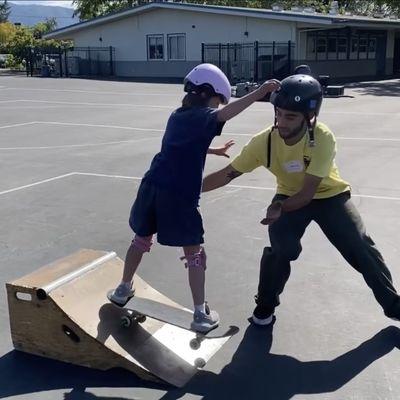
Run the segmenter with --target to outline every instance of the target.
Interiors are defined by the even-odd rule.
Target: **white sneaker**
[[[130,298],[134,296],[135,290],[132,284],[129,286],[123,283],[120,283],[118,287],[115,289],[111,295],[110,300],[115,303],[121,306],[123,306],[127,303]]]
[[[204,313],[200,311],[195,310],[193,317],[193,321],[191,324],[191,329],[200,332],[205,333],[217,327],[220,321],[219,316],[217,312],[209,309],[208,305],[206,305],[206,312]]]

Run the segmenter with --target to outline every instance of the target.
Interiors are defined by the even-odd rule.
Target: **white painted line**
[[[142,177],[127,176],[119,175],[106,174],[83,172],[72,172],[67,174],[66,174],[40,181],[30,184],[7,190],[0,192],[0,196],[1,195],[21,190],[27,188],[33,187],[41,184],[76,175],[85,176],[104,177],[108,178],[121,179],[134,180],[141,181]],[[352,192],[352,197],[367,198],[375,199],[379,200],[400,201],[400,197],[378,196],[371,195],[353,194]],[[274,191],[277,189],[275,188],[241,185],[236,185],[228,184],[227,187],[243,189],[259,190],[270,191]]]
[[[175,97],[180,95],[182,93],[140,93],[136,92],[132,93],[127,92],[107,91],[82,90],[74,89],[57,89],[35,88],[30,88],[8,87],[2,87],[6,90],[13,90],[34,91],[57,92],[83,93],[94,94],[106,94],[117,95],[140,96],[164,96],[166,97],[171,96]]]
[[[73,173],[77,175],[88,176],[102,177],[113,178],[121,179],[136,180],[142,180],[142,177],[123,176],[119,175],[114,175],[104,174],[94,173],[78,172]]]
[[[11,125],[0,126],[0,129],[4,129],[16,127],[22,126],[35,124],[35,122],[28,122],[24,123],[20,123]]]
[[[276,191],[276,187],[271,188],[267,187],[250,186],[244,185],[237,185],[229,184],[225,186],[227,187],[243,189],[260,190],[272,191]]]
[[[21,101],[24,101],[22,100],[1,100],[0,103],[13,103]]]
[[[125,179],[136,180],[140,180],[143,178],[141,177],[124,176],[118,175],[114,175],[94,173],[76,172],[75,175],[82,175],[102,177],[112,178]],[[276,191],[276,187],[261,187],[257,186],[239,185],[229,184],[225,187],[244,189],[258,190],[271,191]],[[376,196],[371,195],[353,194],[352,192],[352,197],[369,198],[383,200],[389,200],[400,201],[400,197]]]
[[[34,121],[30,122],[5,126],[0,126],[0,129],[16,127],[25,125],[38,124],[44,124],[66,126],[74,126],[91,127],[98,128],[115,129],[128,130],[150,132],[164,132],[164,129],[140,128],[139,127],[123,126],[111,125],[95,124],[73,123],[66,122],[48,121]],[[339,140],[368,141],[379,141],[400,142],[400,138],[394,138],[372,137],[346,137],[338,136],[335,138]],[[243,133],[223,132],[223,135],[234,136],[253,137],[254,133],[247,134]],[[110,144],[114,144],[111,141]],[[73,145],[76,146],[80,146],[80,145]],[[84,146],[88,145],[81,145]]]
[[[400,197],[379,196],[369,195],[353,194],[352,192],[351,197],[367,198],[383,200],[387,200],[400,201]]]
[[[136,104],[128,103],[100,103],[78,102],[55,101],[37,100],[20,99],[18,100],[10,100],[0,101],[0,103],[20,103],[24,102],[28,103],[51,104],[71,105],[76,106],[88,106],[103,107],[101,106],[110,107],[133,107],[165,109],[173,109],[174,105],[169,106],[155,105]]]
[[[158,139],[160,137],[153,136],[155,137],[147,138],[136,139],[121,141],[117,141],[97,143],[77,144],[67,145],[47,146],[25,147],[8,147],[0,148],[0,151],[17,150],[39,150],[62,149],[73,148],[92,147],[105,146],[110,145],[126,143],[135,143],[145,141],[149,141],[154,139]]]
[[[66,174],[47,179],[33,183],[26,185],[7,190],[3,191],[0,192],[0,196],[1,195],[17,191],[27,188],[33,187],[41,184],[53,181],[67,177],[75,175],[75,173],[70,173]]]
[[[101,125],[103,124],[94,124],[72,123],[65,122],[45,121],[36,121],[33,123],[40,124],[60,125],[69,126],[77,126],[88,127],[103,128],[112,129],[133,130],[139,131],[154,132],[163,132],[166,130],[162,129],[142,128],[131,127],[129,126]]]

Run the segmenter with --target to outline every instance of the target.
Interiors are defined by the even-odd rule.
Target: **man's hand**
[[[280,88],[280,82],[274,78],[263,83],[255,92],[257,92],[257,96],[259,99],[263,99],[267,94],[272,92]]]
[[[265,218],[261,220],[261,224],[266,225],[272,224],[274,222],[282,215],[282,201],[276,201],[269,206],[267,210],[266,216]]]
[[[220,156],[223,156],[229,158],[231,157],[227,154],[227,152],[231,146],[232,147],[235,143],[234,140],[230,140],[227,142],[223,145],[224,146],[218,147],[209,148],[208,153],[213,154]]]

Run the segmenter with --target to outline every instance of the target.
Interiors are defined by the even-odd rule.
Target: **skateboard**
[[[193,320],[193,312],[188,310],[181,309],[149,299],[137,296],[133,296],[126,304],[122,306],[112,301],[111,298],[112,290],[107,295],[108,299],[116,306],[127,310],[129,313],[121,317],[121,325],[126,328],[130,327],[133,323],[144,323],[147,317],[176,326],[195,333],[196,337],[190,340],[189,345],[191,349],[198,350],[201,346],[201,342],[207,338],[221,338],[231,336],[238,332],[239,328],[235,326],[227,326],[221,325],[207,332],[199,332],[195,331],[190,327]]]

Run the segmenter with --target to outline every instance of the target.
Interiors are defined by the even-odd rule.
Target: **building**
[[[203,61],[212,62],[222,67],[233,80],[250,79],[260,80],[275,75],[278,70],[290,72],[295,65],[307,63],[316,75],[325,74],[338,80],[391,78],[400,72],[400,19],[337,14],[334,4],[329,14],[316,13],[313,9],[302,10],[296,7],[287,12],[276,7],[272,10],[190,4],[163,1],[150,3],[62,28],[47,34],[44,38],[72,40],[76,47],[113,48],[114,74],[121,77],[154,78],[181,78],[195,65]]]

